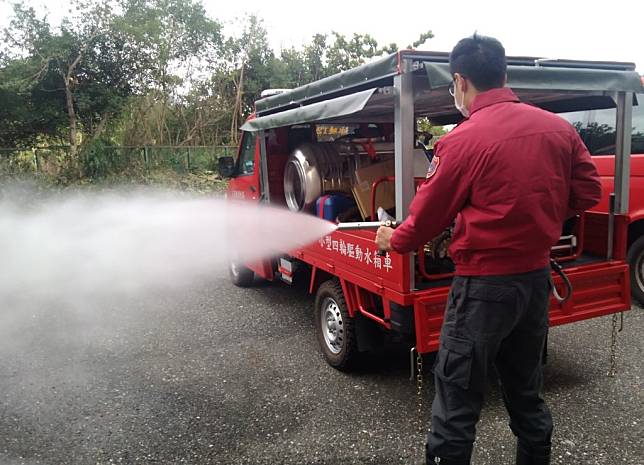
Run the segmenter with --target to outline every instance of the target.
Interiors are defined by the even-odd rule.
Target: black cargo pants
[[[436,394],[432,405],[431,428],[428,436],[427,455],[469,463],[475,438],[475,428],[483,403],[487,374],[496,369],[501,384],[504,401],[510,417],[510,428],[521,441],[534,446],[549,445],[553,427],[551,415],[540,393],[542,385],[542,355],[548,328],[548,312],[550,289],[550,268],[515,275],[476,277],[455,277],[449,295],[434,371]]]

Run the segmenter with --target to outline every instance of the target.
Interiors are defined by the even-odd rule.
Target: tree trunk
[[[158,140],[156,140],[156,145],[164,145],[164,135],[165,117],[167,101],[167,96],[164,88],[163,95],[161,105],[161,112],[157,120],[157,134]]]
[[[239,81],[237,87],[237,92],[231,126],[230,139],[234,144],[238,144],[238,135],[239,121],[241,118],[242,101],[243,91],[243,84],[245,63],[242,62]]]
[[[153,135],[153,130],[152,126],[153,122],[150,115],[152,110],[154,106],[155,100],[153,97],[147,96],[141,106],[137,106],[136,110],[138,114],[138,118],[137,119],[143,123],[143,133],[144,133],[142,142],[146,145],[155,145],[152,143]],[[138,133],[138,130],[135,131]]]
[[[78,151],[78,141],[77,118],[74,106],[73,92],[71,86],[71,77],[69,72],[67,76],[63,76],[65,83],[65,91],[67,111],[69,123],[69,150],[68,159],[69,167],[73,170],[75,174],[79,174]]]
[[[78,54],[74,60],[67,68],[67,72],[64,74],[62,65],[60,73],[64,81],[66,101],[70,132],[69,136],[70,144],[70,149],[69,158],[76,175],[80,175],[80,167],[78,157],[78,138],[77,117],[74,105],[73,87],[75,83],[73,78],[77,67],[83,58],[85,50],[89,47],[94,38],[98,36],[99,31],[95,31],[84,45],[80,49]]]
[[[92,142],[96,141],[101,135],[105,129],[106,126],[110,116],[110,114],[106,112],[105,112],[101,114],[101,118],[97,126],[94,128],[93,133],[91,139]]]

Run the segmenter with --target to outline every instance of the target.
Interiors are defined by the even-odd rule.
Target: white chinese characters
[[[331,236],[326,236],[318,241],[321,248],[330,251],[338,252],[342,255],[364,264],[372,266],[377,270],[385,269],[388,273],[393,267],[392,258],[388,252],[384,256],[379,254],[377,250],[372,250],[369,248],[363,249],[360,245],[347,242],[343,240],[332,240]]]

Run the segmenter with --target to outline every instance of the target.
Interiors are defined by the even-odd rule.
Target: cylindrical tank
[[[351,192],[353,176],[356,169],[363,165],[371,163],[368,152],[361,143],[344,142],[340,143],[306,143],[299,146],[294,150],[286,164],[284,174],[284,190],[288,208],[293,211],[309,211],[313,209],[317,199],[326,192]],[[393,156],[393,143],[370,143],[369,147],[371,151],[379,156]]]
[[[284,190],[288,208],[294,211],[307,211],[312,209],[316,201],[325,191],[334,190],[350,190],[350,179],[343,179],[343,160],[339,155],[334,145],[326,143],[308,143],[300,146],[293,151],[286,165],[284,175]]]

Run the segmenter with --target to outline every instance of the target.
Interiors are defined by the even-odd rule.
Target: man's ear
[[[466,94],[468,92],[470,83],[469,82],[466,78],[459,74],[458,75],[461,83],[461,87],[463,94]]]
[[[464,95],[467,91],[469,89],[469,85],[470,83],[464,78],[462,74],[458,73],[454,73],[454,76],[459,82]]]

